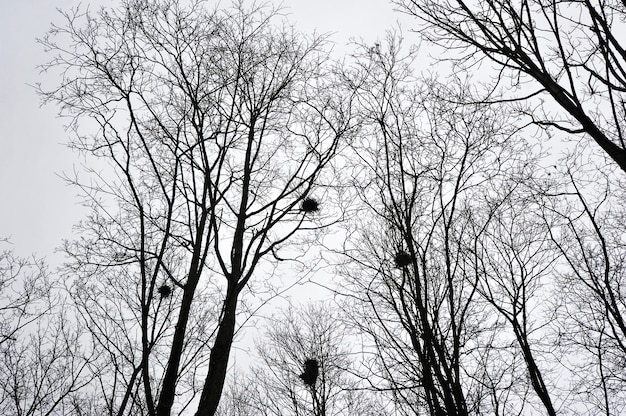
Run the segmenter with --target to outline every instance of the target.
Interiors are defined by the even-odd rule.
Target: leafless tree
[[[356,364],[352,358],[359,353],[353,350],[354,345],[337,308],[328,303],[313,303],[297,308],[292,306],[268,319],[267,328],[258,342],[258,360],[248,377],[236,377],[232,379],[227,400],[221,414],[225,415],[268,415],[277,416],[285,414],[323,416],[352,414],[367,415],[386,414],[384,407],[374,392],[363,389],[361,381],[354,376]],[[313,383],[304,377],[305,363],[309,360],[314,360],[318,367],[318,373]]]
[[[544,351],[554,351],[553,338],[547,336],[552,330],[546,328],[554,322],[554,314],[550,309],[555,292],[553,282],[559,255],[551,243],[549,231],[540,214],[546,203],[545,188],[537,192],[531,181],[527,183],[514,183],[492,190],[492,207],[486,206],[483,213],[475,212],[474,217],[484,217],[486,211],[489,221],[476,221],[480,228],[474,231],[476,238],[470,255],[474,258],[479,293],[505,321],[507,331],[500,331],[491,343],[490,348],[501,350],[513,348],[521,358],[526,371],[523,377],[529,380],[533,391],[541,401],[547,415],[557,415],[561,403],[555,403],[555,395],[561,400],[557,382],[548,378],[547,373],[556,366],[551,363],[559,360],[559,355],[545,354]],[[518,407],[523,407],[523,401]]]
[[[561,189],[548,191],[539,209],[553,244],[551,256],[558,256],[553,282],[555,286],[553,306],[556,335],[550,341],[552,350],[559,349],[571,383],[567,389],[575,413],[618,414],[623,411],[622,378],[614,369],[623,363],[623,294],[622,285],[624,249],[623,240],[623,174],[626,170],[625,109],[624,103],[626,59],[623,38],[625,10],[623,2],[596,2],[482,1],[399,0],[394,2],[401,10],[414,16],[423,24],[420,30],[427,38],[447,49],[442,59],[450,59],[461,72],[496,65],[495,84],[487,100],[513,102],[537,125],[562,131],[567,139],[576,141],[554,172]],[[591,151],[586,142],[576,138],[582,135],[592,138],[602,151]],[[548,394],[543,394],[545,404]]]
[[[621,414],[625,409],[626,399],[623,394],[626,389],[622,370],[626,357],[626,317],[624,284],[626,251],[624,236],[626,197],[622,175],[614,167],[585,164],[578,160],[569,163],[558,197],[551,200],[542,211],[557,252],[561,256],[563,265],[560,269],[555,282],[560,295],[554,306],[555,313],[558,319],[558,344],[565,352],[566,362],[572,373],[572,393],[579,403],[580,413],[585,409],[588,414]]]
[[[8,415],[64,415],[77,414],[73,405],[82,398],[80,389],[91,381],[91,376],[87,369],[91,358],[84,356],[80,343],[80,328],[74,325],[75,320],[65,313],[61,294],[54,286],[45,262],[34,257],[27,259],[16,256],[13,250],[7,249],[0,254],[0,329],[2,333],[0,343],[0,413]]]
[[[625,29],[624,20],[626,12],[622,1],[569,1],[455,0],[450,2],[437,0],[394,0],[395,4],[403,11],[415,17],[424,24],[419,32],[446,49],[443,59],[449,59],[460,65],[462,71],[496,65],[497,84],[494,88],[497,98],[505,100],[523,100],[533,97],[537,99],[527,113],[538,125],[555,128],[570,134],[584,134],[593,139],[622,170],[626,172],[626,142],[625,133],[626,53],[621,35]],[[556,103],[563,111],[555,111],[550,102]]]
[[[504,325],[503,318],[493,311],[479,294],[480,282],[474,259],[468,255],[493,215],[478,215],[486,206],[499,204],[492,196],[494,190],[511,181],[525,181],[532,173],[533,154],[516,135],[519,130],[506,114],[470,98],[468,87],[453,81],[448,85],[429,79],[417,79],[412,72],[415,51],[403,52],[399,38],[391,35],[387,44],[369,48],[364,46],[347,78],[357,90],[364,128],[354,146],[354,184],[360,200],[370,214],[360,213],[343,249],[350,259],[342,270],[353,284],[352,298],[370,307],[353,318],[371,337],[378,355],[372,373],[383,374],[381,389],[389,388],[409,414],[472,414],[493,407],[504,406],[505,399],[498,395],[498,390],[519,371],[502,361],[485,369],[484,364],[498,354],[488,347]]]
[[[0,346],[17,339],[17,334],[30,324],[36,322],[39,318],[47,313],[51,307],[49,302],[51,285],[44,260],[35,258],[27,259],[16,256],[13,250],[3,247],[0,257]],[[0,239],[0,244],[6,245],[10,244],[9,239]]]
[[[78,226],[79,238],[64,245],[70,260],[66,268],[82,319],[91,332],[93,346],[99,356],[99,385],[94,386],[103,413],[163,415],[186,410],[196,398],[198,415],[214,415],[221,395],[236,327],[238,307],[248,288],[268,283],[278,262],[300,254],[292,247],[285,255],[278,251],[284,243],[310,240],[302,231],[322,228],[331,220],[318,212],[330,177],[329,164],[349,132],[349,98],[339,92],[333,80],[324,38],[303,36],[282,20],[278,9],[237,1],[230,8],[212,9],[208,2],[127,0],[117,9],[65,13],[66,25],[53,27],[41,43],[56,55],[43,69],[62,72],[58,88],[41,90],[44,101],[59,104],[62,115],[70,117],[71,145],[90,157],[89,179],[69,178],[83,190],[92,214]]]

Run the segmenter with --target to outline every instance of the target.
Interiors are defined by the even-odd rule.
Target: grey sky
[[[10,237],[16,251],[21,255],[36,254],[50,257],[63,238],[71,237],[72,225],[84,215],[76,189],[67,186],[56,174],[69,171],[80,164],[79,156],[65,147],[66,134],[63,128],[63,120],[56,118],[56,108],[49,106],[41,108],[34,90],[27,85],[44,80],[35,67],[49,59],[35,39],[44,35],[51,22],[61,22],[57,8],[67,9],[78,4],[76,0],[0,0],[0,202],[0,237]],[[283,4],[292,13],[291,18],[301,30],[310,31],[317,27],[319,32],[336,32],[334,39],[340,46],[352,37],[361,37],[370,42],[384,35],[385,30],[392,27],[401,16],[393,12],[388,0],[284,0]],[[82,1],[82,5],[117,4],[112,0]],[[55,81],[48,79],[48,86]]]

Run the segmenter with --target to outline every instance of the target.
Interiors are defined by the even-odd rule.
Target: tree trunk
[[[184,292],[180,310],[174,334],[169,358],[156,412],[157,416],[169,416],[175,399],[175,391],[178,377],[178,373],[185,340],[186,328],[189,319],[189,315],[195,292],[199,276],[190,276]]]
[[[216,336],[215,342],[210,354],[209,369],[204,385],[196,416],[213,416],[217,409],[221,396],[228,366],[230,351],[233,339],[236,320],[237,290],[236,292],[234,285],[227,292],[227,297],[224,303],[224,315]]]

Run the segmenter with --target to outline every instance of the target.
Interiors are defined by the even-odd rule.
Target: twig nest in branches
[[[168,298],[171,294],[172,289],[167,285],[165,284],[158,288],[158,293],[160,294],[161,298]]]
[[[309,197],[307,197],[302,201],[301,206],[301,210],[305,213],[313,213],[319,211],[319,203],[316,199]]]
[[[304,364],[304,372],[299,376],[305,384],[312,387],[315,383],[319,373],[319,367],[317,359],[307,359]]]
[[[395,266],[399,268],[403,268],[411,264],[412,260],[412,258],[410,254],[404,251],[400,251],[395,254],[394,258]]]

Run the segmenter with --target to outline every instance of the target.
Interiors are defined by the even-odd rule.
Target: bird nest
[[[303,199],[301,205],[301,210],[305,213],[313,213],[319,211],[319,202],[315,199],[310,197],[306,197],[308,198]]]
[[[158,288],[158,293],[160,294],[161,298],[168,298],[171,294],[172,289],[167,285],[165,284]]]
[[[304,372],[299,376],[302,380],[307,386],[312,386],[314,385],[319,374],[319,365],[317,359],[307,359],[304,364]]]
[[[411,255],[405,251],[400,251],[395,254],[394,258],[394,262],[397,268],[402,268],[406,267],[412,263],[413,259]]]

